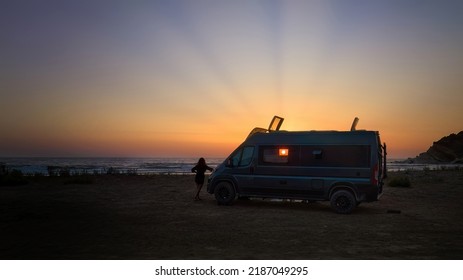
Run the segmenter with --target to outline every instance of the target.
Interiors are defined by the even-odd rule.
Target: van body
[[[256,128],[252,130],[247,139],[232,152],[230,156],[213,171],[208,180],[207,192],[214,195],[219,205],[231,204],[237,197],[254,197],[288,199],[298,199],[311,201],[324,200],[330,201],[332,207],[336,212],[345,214],[350,213],[360,202],[369,202],[378,200],[383,191],[383,180],[386,176],[386,145],[381,145],[379,133],[375,131],[354,130],[358,119],[354,120],[351,131],[279,131],[283,118],[275,116],[268,129]]]

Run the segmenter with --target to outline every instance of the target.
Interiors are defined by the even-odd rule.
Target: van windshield
[[[230,157],[230,165],[235,167],[246,166],[250,164],[252,159],[254,150],[254,146],[245,146],[239,150],[234,154]]]

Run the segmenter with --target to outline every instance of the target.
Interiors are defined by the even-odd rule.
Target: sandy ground
[[[70,178],[38,178],[23,186],[0,186],[0,259],[236,259],[463,259],[463,171],[419,171],[410,173],[395,173],[390,176],[408,176],[412,182],[411,188],[385,187],[385,193],[379,202],[361,204],[351,215],[334,214],[327,201],[309,204],[297,202],[279,202],[264,200],[238,201],[232,206],[218,206],[212,195],[202,192],[203,201],[193,202],[195,188],[192,176],[124,176],[120,175],[92,177],[92,184],[63,184]]]

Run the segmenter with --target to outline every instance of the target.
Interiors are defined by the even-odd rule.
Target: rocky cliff
[[[463,163],[463,130],[457,134],[452,134],[441,139],[433,144],[426,152],[422,153],[411,161],[415,163]]]

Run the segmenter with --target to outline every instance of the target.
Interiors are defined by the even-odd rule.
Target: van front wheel
[[[234,188],[230,183],[226,182],[220,182],[216,187],[214,191],[214,193],[216,200],[219,205],[229,205],[234,201],[236,194]]]
[[[339,190],[334,193],[331,197],[330,202],[331,202],[331,206],[336,213],[343,214],[347,214],[351,213],[357,204],[356,200],[353,194],[350,192],[346,190]]]

